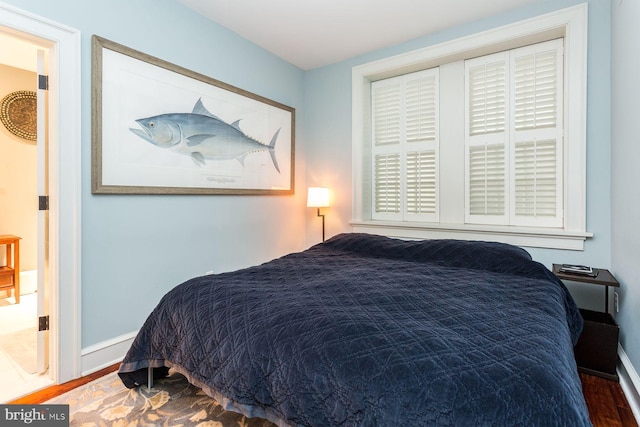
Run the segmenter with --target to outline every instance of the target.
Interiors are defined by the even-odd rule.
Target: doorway
[[[81,164],[80,51],[81,47],[80,33],[76,30],[40,17],[0,2],[0,33],[34,45],[47,60],[49,68],[46,96],[38,96],[38,111],[47,111],[48,121],[39,121],[38,135],[47,136],[46,162],[38,165],[38,171],[45,170],[43,179],[48,188],[48,210],[45,215],[39,215],[39,229],[48,227],[48,246],[38,254],[38,280],[48,283],[47,292],[36,292],[39,298],[46,296],[49,306],[50,341],[48,346],[49,368],[45,376],[49,383],[59,384],[78,377],[81,373],[80,306],[80,201],[81,187],[80,174]],[[44,386],[34,384],[34,389],[26,392],[20,391],[23,396]],[[38,247],[43,248],[45,242],[39,242]],[[38,159],[43,161],[43,156],[39,154]],[[38,238],[44,234],[39,231]]]
[[[0,31],[0,43],[3,47],[0,57],[0,153],[2,164],[0,171],[0,217],[0,236],[15,236],[15,244],[0,252],[0,265],[10,265],[18,274],[11,280],[4,280],[5,286],[0,294],[0,381],[4,386],[0,393],[0,402],[7,401],[53,383],[49,374],[48,331],[38,331],[38,316],[48,314],[48,278],[45,259],[48,252],[47,219],[46,212],[38,211],[38,195],[46,193],[47,149],[46,132],[39,131],[47,120],[47,108],[42,97],[46,98],[46,93],[38,88],[38,75],[43,73],[46,66],[46,52],[39,44],[29,41],[19,34],[8,34]]]

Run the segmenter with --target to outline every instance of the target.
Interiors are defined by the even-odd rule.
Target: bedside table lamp
[[[329,198],[329,189],[322,187],[309,187],[308,190],[307,207],[313,207],[317,208],[317,216],[322,218],[322,241],[325,242],[325,221],[324,214],[320,214],[320,207],[330,207]]]

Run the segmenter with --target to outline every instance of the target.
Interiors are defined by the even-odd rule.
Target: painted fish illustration
[[[264,144],[246,135],[240,128],[238,120],[231,124],[226,123],[218,117],[209,112],[199,98],[191,113],[171,113],[135,120],[141,129],[129,128],[132,132],[146,141],[159,147],[169,149],[181,154],[189,155],[197,165],[204,166],[207,160],[222,160],[237,159],[244,167],[244,160],[247,155],[258,152],[265,151],[269,153],[274,166],[280,174],[280,170],[275,155],[275,146],[280,130],[279,128],[273,136],[269,145]]]

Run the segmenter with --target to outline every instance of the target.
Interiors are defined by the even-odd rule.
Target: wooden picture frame
[[[92,194],[224,194],[289,195],[294,193],[295,109],[94,35],[92,39]]]

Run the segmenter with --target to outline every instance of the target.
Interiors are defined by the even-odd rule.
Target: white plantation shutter
[[[466,78],[466,172],[466,208],[465,219],[467,223],[504,224],[507,220],[508,194],[506,184],[508,180],[508,118],[507,114],[508,102],[508,57],[506,53],[499,53],[470,60],[465,62]]]
[[[373,216],[379,218],[392,219],[401,214],[401,160],[400,156],[401,150],[401,118],[402,96],[402,84],[400,80],[392,79],[372,85],[373,129],[373,196]]]
[[[438,215],[438,158],[437,154],[438,134],[438,69],[432,69],[372,83],[373,139],[373,177],[372,218],[377,219],[406,221],[438,221]]]
[[[511,56],[513,72],[513,134],[514,154],[512,162],[514,181],[512,188],[511,224],[517,225],[563,227],[563,214],[562,133],[563,54],[563,41],[560,39],[515,50]]]
[[[465,62],[466,80],[466,222],[471,223],[555,227],[563,227],[562,118],[562,103],[563,49],[562,40],[555,40],[501,53],[472,59]]]
[[[437,100],[438,102],[437,72],[432,70],[406,76],[405,94],[406,98],[406,135],[405,176],[406,180],[405,193],[405,219],[414,220],[434,220],[437,212],[437,158],[436,147],[438,128]]]

